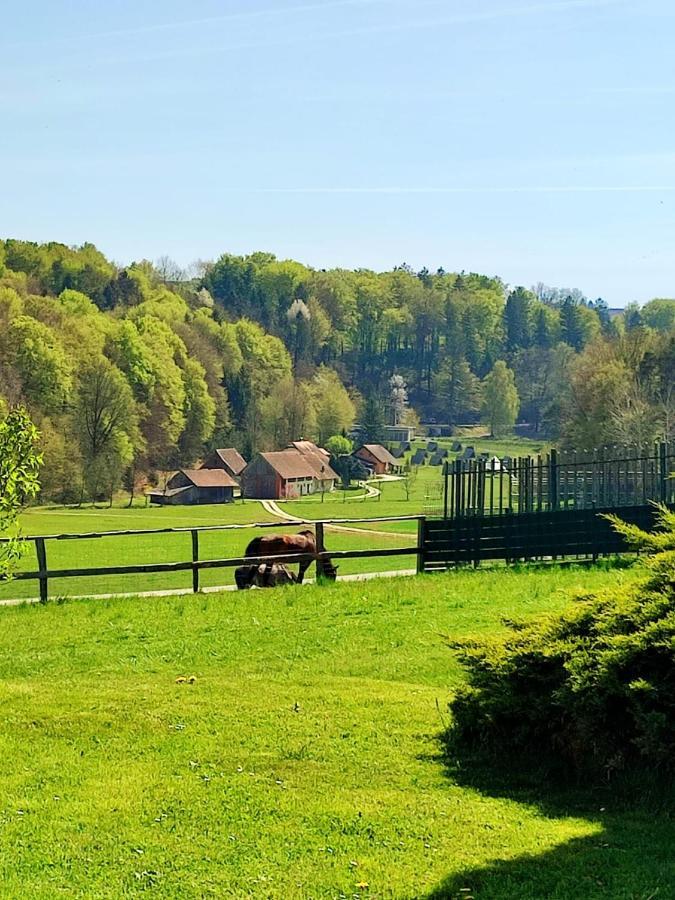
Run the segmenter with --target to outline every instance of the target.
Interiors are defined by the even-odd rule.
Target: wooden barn
[[[285,450],[257,454],[245,468],[241,476],[242,491],[245,497],[260,499],[287,499],[334,489],[338,476],[324,459],[308,453],[303,453],[293,447]]]
[[[246,466],[246,462],[239,452],[234,448],[226,448],[222,449],[216,449],[207,455],[201,466],[202,469],[221,469],[227,472],[233,479],[238,480],[242,472]]]
[[[177,472],[170,478],[164,491],[153,491],[149,493],[150,502],[159,505],[189,505],[227,503],[234,501],[234,490],[238,488],[237,482],[223,469],[184,469]]]
[[[387,474],[400,468],[401,464],[386,448],[378,444],[365,444],[355,451],[353,455],[361,461],[368,469],[372,470],[374,474],[378,475]]]

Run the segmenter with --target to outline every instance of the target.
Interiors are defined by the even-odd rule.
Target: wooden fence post
[[[444,488],[443,511],[443,517],[446,521],[448,518],[448,492],[449,470],[449,462],[446,460],[444,463]]]
[[[195,563],[199,560],[199,532],[195,530],[191,530],[192,546],[192,562]],[[200,577],[199,572],[199,568],[193,564],[192,571],[193,592],[195,593],[199,592],[200,587],[199,582]]]
[[[47,603],[48,599],[48,589],[47,564],[45,538],[39,537],[35,539],[36,553],[39,572],[40,603]]]
[[[322,553],[325,551],[324,536],[324,522],[317,522],[315,528],[315,537],[317,553]],[[316,564],[316,570],[317,580],[323,577],[324,571],[323,560],[319,557],[317,557]]]
[[[424,549],[425,527],[426,518],[422,517],[418,520],[417,539],[417,561],[416,568],[417,574],[421,574],[425,572],[424,559]]]

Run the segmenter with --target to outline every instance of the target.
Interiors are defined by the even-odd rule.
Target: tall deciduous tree
[[[316,417],[316,435],[321,446],[332,435],[348,431],[352,428],[356,414],[355,405],[336,372],[328,367],[322,366],[317,370],[311,384],[312,399]]]
[[[0,545],[0,581],[10,576],[15,564],[21,553],[22,547],[14,530],[19,511],[26,499],[36,496],[39,490],[39,471],[42,459],[38,449],[39,434],[25,409],[18,407],[10,411],[0,424],[0,535],[10,535],[10,540]]]
[[[121,371],[106,359],[101,358],[85,366],[81,372],[74,411],[74,420],[78,433],[84,468],[83,490],[94,500],[103,493],[112,498],[113,492],[120,484],[125,468],[132,462],[135,446],[139,443],[136,406],[131,390]]]
[[[21,380],[23,396],[28,404],[45,412],[62,411],[72,386],[72,370],[62,344],[53,330],[43,323],[27,315],[21,315],[12,319],[4,335],[0,337],[0,352],[5,354]]]
[[[504,361],[496,361],[494,368],[483,381],[483,404],[482,409],[484,421],[489,425],[492,437],[500,436],[508,433],[513,430],[518,413],[520,404],[513,371],[509,369]]]
[[[337,435],[331,435],[325,443],[325,448],[334,459],[344,455],[350,454],[352,450],[352,442],[347,438],[339,434]]]

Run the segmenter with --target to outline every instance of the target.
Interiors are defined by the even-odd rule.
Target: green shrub
[[[520,760],[610,772],[643,766],[675,770],[675,554],[673,538],[666,539],[667,530],[675,530],[675,515],[661,510],[661,535],[659,539],[631,530],[631,541],[663,550],[648,561],[645,579],[625,588],[580,598],[564,614],[542,618],[526,624],[510,623],[507,637],[453,644],[468,672],[468,683],[451,702],[453,724],[447,737],[454,750],[487,753],[508,762]]]

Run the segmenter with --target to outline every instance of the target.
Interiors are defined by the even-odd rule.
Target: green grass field
[[[370,523],[369,519],[392,516],[409,516],[438,513],[442,504],[442,477],[440,468],[426,465],[418,468],[415,480],[408,493],[401,481],[375,481],[381,495],[364,499],[363,490],[341,491],[278,504],[280,508],[291,515],[310,520],[353,518],[363,520],[364,535],[329,529],[326,533],[327,550],[370,549],[412,546],[416,541],[416,522]],[[251,501],[195,507],[147,507],[140,501],[128,510],[124,501],[112,508],[92,508],[37,507],[26,510],[20,522],[24,535],[43,535],[260,523],[277,521],[257,501]],[[65,569],[186,561],[192,558],[191,536],[187,534],[126,536],[74,541],[47,541],[47,560],[49,569]],[[164,590],[189,590],[192,584],[190,572],[56,579],[50,582],[50,596],[78,596],[94,594],[146,592]],[[215,559],[242,555],[248,542],[259,532],[248,529],[243,531],[205,532],[200,535],[200,559]],[[542,449],[542,445],[518,437],[498,442],[484,436],[481,429],[473,429],[461,442],[498,454],[535,453]],[[340,575],[415,569],[415,558],[407,556],[379,559],[340,561]],[[0,584],[0,599],[37,597],[39,589],[36,581],[15,581],[9,584]],[[233,569],[215,569],[202,571],[200,584],[206,588],[234,584]],[[33,571],[38,569],[34,545],[29,545],[20,565],[20,570]],[[439,445],[449,447],[452,439],[438,439]],[[291,527],[279,521],[279,530],[292,531]]]
[[[626,808],[610,789],[555,791],[545,784],[524,794],[504,781],[488,787],[472,785],[470,770],[458,777],[445,766],[438,737],[447,722],[447,700],[463,675],[442,637],[498,631],[502,618],[562,608],[570,590],[586,590],[636,577],[635,570],[571,569],[457,573],[439,576],[208,596],[88,601],[0,609],[0,706],[0,896],[51,900],[55,897],[116,898],[146,895],[167,898],[490,898],[502,900],[582,897],[621,900],[671,897],[675,881],[674,824],[669,812],[647,801]],[[179,676],[197,676],[194,684],[175,682]]]
[[[242,503],[193,507],[167,507],[95,509],[35,508],[27,510],[21,517],[22,533],[27,536],[170,528],[272,522],[278,522],[278,530],[289,533],[299,529],[286,524],[267,513],[259,502],[249,501]],[[50,540],[46,542],[48,566],[51,570],[184,561],[192,559],[191,535],[187,532],[178,534],[130,535],[74,540]],[[190,572],[50,579],[50,597],[75,596],[191,589],[192,577]],[[411,546],[416,542],[415,527],[408,532],[402,524],[390,529],[383,528],[376,534],[327,530],[325,543],[329,550],[388,548]],[[234,558],[243,555],[248,542],[263,530],[247,529],[200,533],[200,559]],[[401,556],[392,558],[339,561],[340,575],[415,569],[415,557]],[[30,598],[39,595],[38,581],[15,581],[0,584],[0,599]],[[234,584],[233,569],[203,569],[199,584],[205,588]],[[34,543],[29,543],[18,570],[34,571],[38,568]],[[334,516],[315,505],[308,505],[298,513],[311,519]],[[368,509],[363,511],[365,517],[379,514]],[[349,517],[356,517],[350,507]]]

